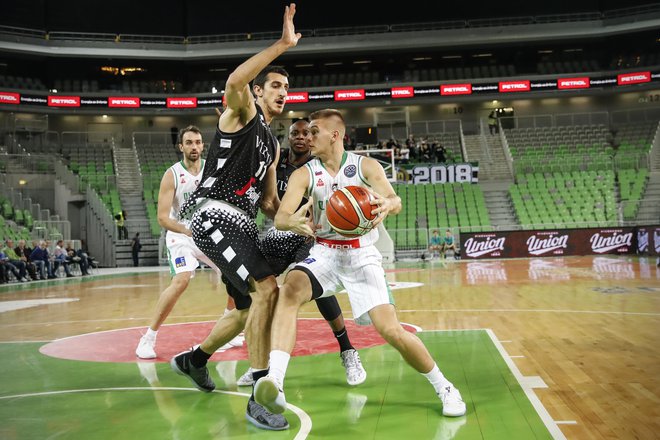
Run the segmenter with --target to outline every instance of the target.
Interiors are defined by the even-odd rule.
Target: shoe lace
[[[348,369],[357,369],[360,364],[359,354],[354,350],[350,350],[342,353],[342,359],[344,366]]]

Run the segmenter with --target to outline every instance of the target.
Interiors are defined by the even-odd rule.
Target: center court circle
[[[135,348],[146,327],[127,328],[79,335],[56,340],[39,348],[42,354],[56,358],[72,360],[99,362],[168,362],[173,356],[202,342],[213,328],[215,321],[164,325],[159,331],[156,348],[157,358],[150,361],[139,360],[135,354]],[[321,319],[299,319],[297,325],[297,340],[292,356],[303,356],[338,352],[338,344],[327,322]],[[352,343],[358,349],[368,348],[386,343],[372,326],[358,326],[351,320],[346,320],[345,324]],[[248,358],[246,345],[213,354],[210,361],[246,360]],[[416,330],[412,325],[402,324],[406,330],[415,334]]]

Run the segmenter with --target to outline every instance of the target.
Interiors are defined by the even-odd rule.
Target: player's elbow
[[[163,228],[166,228],[167,226],[167,221],[169,218],[169,216],[168,215],[158,214],[157,217],[158,224]]]

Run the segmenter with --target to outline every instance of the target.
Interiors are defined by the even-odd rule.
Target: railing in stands
[[[372,25],[300,30],[304,37],[329,37],[386,33],[441,30],[468,28],[496,27],[594,21],[602,20],[615,22],[625,18],[636,17],[647,20],[660,15],[660,3],[610,10],[603,12],[582,12],[562,14],[551,14],[531,16],[506,17],[399,24]],[[170,36],[106,33],[64,32],[60,31],[48,32],[41,30],[1,25],[0,35],[17,38],[32,38],[56,41],[84,41],[126,43],[177,44],[186,45],[231,42],[268,40],[280,38],[281,32],[256,32],[210,35]]]

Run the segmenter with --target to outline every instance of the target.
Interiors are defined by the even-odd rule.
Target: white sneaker
[[[282,414],[285,410],[287,405],[285,397],[280,384],[273,378],[269,376],[261,377],[255,384],[254,389],[254,398],[256,402],[263,406],[271,412],[275,414]]]
[[[220,347],[216,352],[220,351],[224,351],[235,347],[242,347],[244,344],[245,338],[243,332],[235,337],[227,343]]]
[[[252,375],[253,371],[253,370],[250,366],[247,371],[235,382],[239,386],[251,386],[254,384],[254,380]]]
[[[142,336],[138,345],[136,349],[136,354],[139,358],[144,359],[153,359],[157,357],[154,349],[156,341],[156,338],[151,338],[146,335]]]
[[[443,415],[450,417],[457,417],[465,415],[466,411],[466,405],[463,401],[460,392],[451,384],[444,388],[439,394],[443,407]]]
[[[367,374],[362,365],[358,352],[354,349],[350,349],[340,353],[342,364],[346,370],[346,377],[349,385],[354,386],[361,384],[366,381]]]

